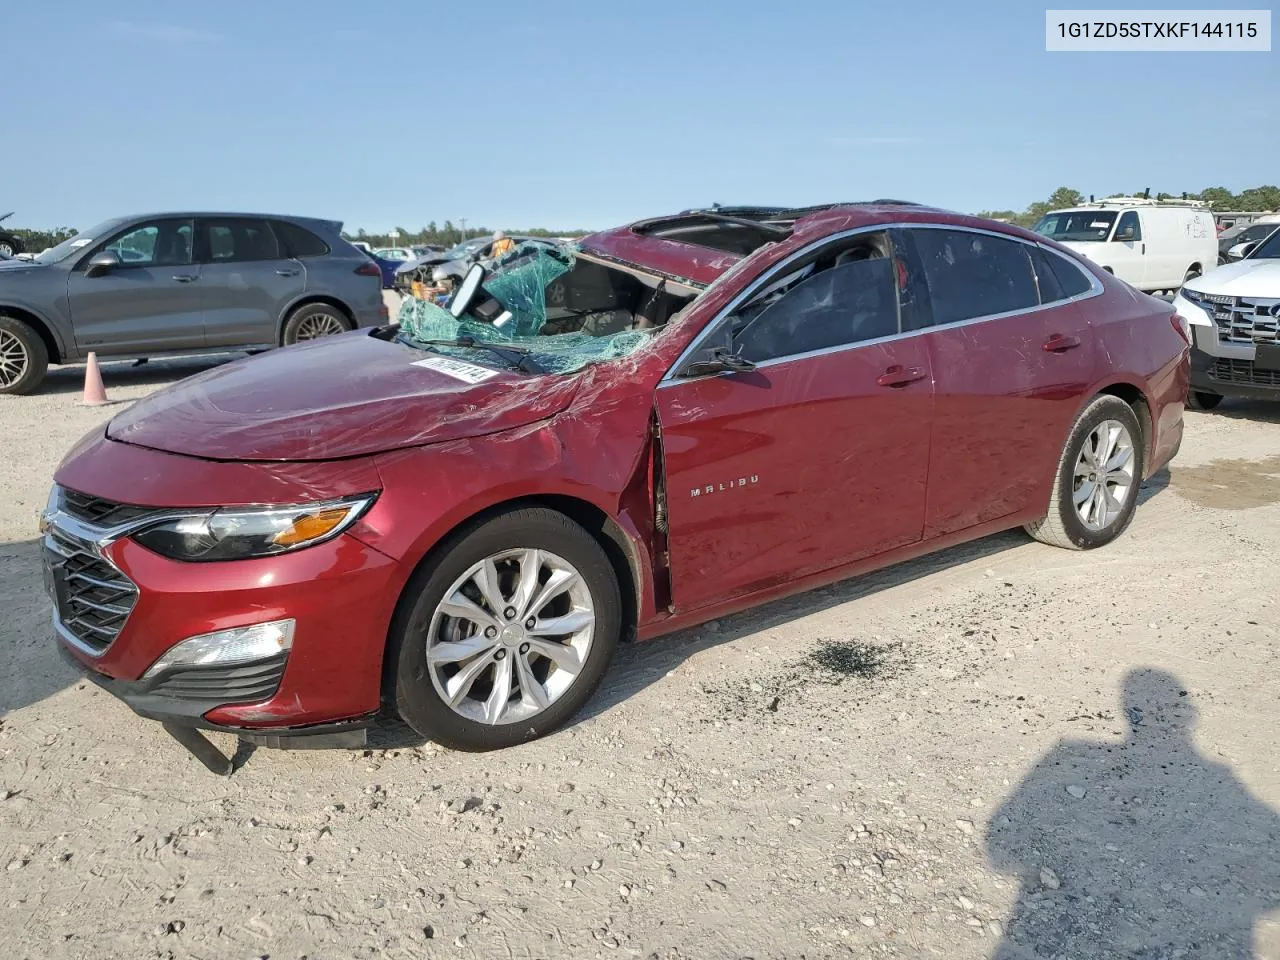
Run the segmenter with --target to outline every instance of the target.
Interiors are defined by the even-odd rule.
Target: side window
[[[1039,248],[1029,248],[1028,252],[1031,258],[1041,303],[1046,304],[1052,303],[1067,299],[1060,283],[1048,261],[1049,255]]]
[[[278,241],[265,220],[242,218],[200,220],[202,246],[201,260],[212,263],[278,260],[281,256]]]
[[[1113,241],[1120,242],[1140,241],[1142,237],[1140,221],[1137,212],[1132,210],[1123,212],[1118,221]]]
[[[916,229],[911,231],[928,284],[934,324],[943,324],[1033,308],[1040,302],[1029,255],[1030,246],[1017,241],[969,231],[941,229]]]
[[[287,255],[298,258],[328,255],[329,251],[327,244],[314,234],[304,228],[290,222],[275,220],[272,225],[285,248]]]
[[[1065,296],[1069,298],[1081,295],[1090,291],[1093,286],[1093,281],[1085,274],[1084,270],[1061,255],[1046,252],[1045,257]]]
[[[730,321],[734,349],[747,359],[758,362],[894,335],[900,331],[898,291],[894,258],[886,233],[859,235],[852,242],[824,249],[812,259],[799,264],[769,284],[734,314]]]
[[[192,251],[192,221],[176,220],[161,220],[133,227],[104,246],[101,250],[115,253],[125,267],[177,266],[190,264]]]

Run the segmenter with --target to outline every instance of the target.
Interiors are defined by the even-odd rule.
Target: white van
[[[1143,198],[1116,198],[1046,213],[1034,227],[1034,231],[1058,241],[1132,285],[1144,291],[1177,290],[1184,281],[1215,267],[1218,261],[1217,235],[1213,216],[1207,206],[1191,201],[1161,201]]]

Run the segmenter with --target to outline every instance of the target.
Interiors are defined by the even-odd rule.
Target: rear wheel
[[[1070,433],[1059,464],[1048,512],[1044,518],[1026,526],[1028,533],[1041,542],[1070,549],[1091,549],[1110,543],[1129,525],[1136,507],[1137,492],[1143,476],[1144,445],[1141,427],[1133,410],[1127,403],[1113,396],[1104,395],[1096,398],[1081,412]]]
[[[1220,395],[1202,391],[1193,391],[1188,394],[1187,404],[1191,409],[1206,411],[1216,408],[1224,398]]]
[[[48,365],[48,352],[44,341],[30,326],[12,317],[0,315],[0,394],[25,394],[31,392],[43,381]]]
[[[562,514],[544,508],[526,508],[502,514],[477,526],[446,547],[439,561],[422,569],[409,583],[392,627],[390,657],[395,669],[395,701],[401,717],[419,734],[456,749],[482,751],[513,745],[554,731],[576,713],[595,690],[611,658],[621,630],[621,603],[618,584],[604,550],[586,530]]]
[[[352,329],[351,323],[337,308],[321,303],[303,305],[295,310],[290,315],[285,325],[282,339],[285,346],[296,343],[342,333]]]

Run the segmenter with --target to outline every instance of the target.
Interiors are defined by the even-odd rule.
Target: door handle
[[[188,283],[196,281],[198,279],[197,275],[183,275],[179,274],[172,277],[174,281],[182,283]]]
[[[299,272],[298,270],[277,269],[275,272],[277,276],[284,277],[290,277],[297,276]]]
[[[1080,346],[1082,342],[1077,337],[1055,334],[1045,341],[1042,347],[1044,351],[1054,353],[1062,353]]]
[[[877,384],[883,387],[898,388],[905,387],[911,383],[925,378],[928,374],[919,367],[904,367],[900,365],[895,365],[888,368],[882,375],[877,378]]]

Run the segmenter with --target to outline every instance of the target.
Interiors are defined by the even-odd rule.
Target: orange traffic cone
[[[90,406],[102,405],[108,403],[104,385],[95,352],[90,352],[87,359],[85,380],[83,396],[83,405]]]

